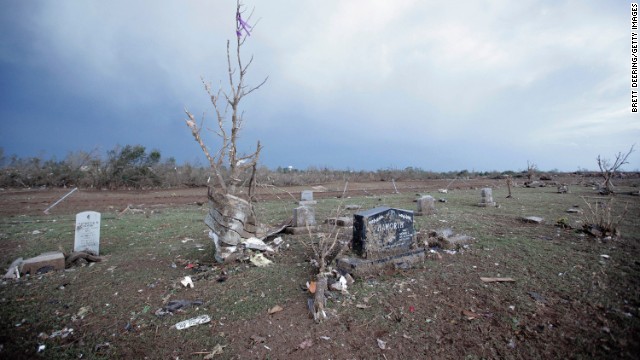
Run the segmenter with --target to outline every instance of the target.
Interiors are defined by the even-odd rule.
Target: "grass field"
[[[307,358],[319,359],[472,358],[636,358],[640,350],[640,197],[623,194],[638,188],[619,188],[614,201],[614,215],[627,210],[620,237],[603,242],[578,231],[583,216],[565,212],[572,205],[587,209],[583,196],[595,196],[591,188],[573,186],[570,194],[557,194],[554,188],[516,188],[513,199],[506,199],[506,189],[495,188],[493,194],[500,207],[479,208],[480,191],[471,189],[431,195],[448,200],[437,204],[438,214],[415,218],[415,228],[422,232],[447,227],[477,239],[457,254],[430,253],[426,261],[409,270],[385,269],[376,275],[355,281],[347,294],[333,293],[329,300],[329,320],[319,325],[309,319],[303,285],[315,273],[309,262],[311,251],[305,244],[309,236],[283,235],[285,242],[266,268],[257,268],[246,262],[216,264],[203,220],[207,206],[182,206],[140,215],[103,212],[100,247],[103,262],[2,282],[0,300],[0,358],[99,358],[200,359],[213,352],[214,358],[263,359]],[[7,267],[16,257],[32,257],[46,251],[72,251],[75,219],[72,215],[51,216],[15,216],[0,218],[0,261]],[[414,210],[418,192],[319,200],[315,216],[320,222],[344,204],[358,204],[364,209],[382,205]],[[296,204],[288,199],[258,203],[262,221],[273,225],[288,218]],[[173,315],[158,316],[154,313],[170,300],[200,300],[204,303]],[[183,330],[172,328],[177,322],[205,314],[211,316],[212,322]],[[517,281],[509,283],[483,283],[479,277],[512,277]],[[546,220],[542,225],[526,224],[518,219],[523,216],[540,216]],[[179,281],[189,274],[194,280],[194,288],[184,288]],[[565,229],[554,225],[561,218],[575,229]],[[279,313],[267,314],[275,304],[285,309]],[[343,229],[344,238],[350,237],[351,228]],[[383,351],[378,345],[378,339],[387,343]],[[67,337],[54,336],[66,328]]]

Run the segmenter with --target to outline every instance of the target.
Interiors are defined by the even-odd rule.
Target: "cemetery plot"
[[[570,178],[561,180],[571,185],[571,192],[558,194],[556,187],[527,188],[514,184],[510,200],[504,180],[470,180],[463,190],[449,187],[446,194],[437,192],[449,182],[396,183],[400,194],[395,194],[391,184],[370,183],[366,191],[350,185],[349,200],[335,199],[342,191],[314,192],[315,219],[338,218],[364,212],[363,220],[382,214],[387,234],[366,223],[360,251],[345,254],[365,262],[384,261],[408,245],[408,252],[423,249],[432,230],[448,229],[475,238],[467,247],[429,248],[423,259],[409,267],[384,266],[354,280],[343,294],[337,275],[326,302],[327,321],[318,325],[309,317],[307,284],[317,270],[310,260],[310,250],[302,242],[309,234],[283,235],[274,252],[263,254],[270,264],[260,268],[240,257],[229,263],[217,264],[203,220],[208,209],[195,203],[206,196],[206,189],[126,193],[77,192],[45,215],[41,211],[67,192],[50,191],[0,193],[0,203],[11,203],[16,213],[0,217],[0,256],[6,270],[17,257],[29,258],[59,249],[70,252],[75,243],[75,214],[88,208],[101,211],[99,251],[106,261],[3,281],[0,316],[0,341],[3,358],[202,358],[214,352],[213,358],[567,358],[635,358],[640,346],[637,335],[640,325],[637,309],[640,271],[634,264],[640,254],[640,204],[635,196],[620,194],[615,197],[616,210],[629,206],[619,239],[597,240],[579,230],[579,222],[589,210],[580,197],[594,193]],[[413,217],[414,245],[387,231],[398,227],[399,209],[416,209],[416,200],[427,194],[448,200],[437,204],[437,213]],[[300,198],[279,200],[275,197],[257,203],[264,222],[272,225],[291,218]],[[489,187],[500,206],[478,207],[482,188]],[[209,315],[211,321],[177,331],[175,324]],[[163,209],[153,213],[120,213],[129,203],[138,208]],[[340,227],[339,241],[353,242],[353,228]],[[542,224],[523,223],[522,216],[544,217]],[[326,233],[333,225],[317,225],[317,234]],[[19,211],[25,206],[37,207],[29,216]],[[174,304],[190,304],[163,316]],[[189,276],[194,287],[185,287],[180,282]],[[555,226],[559,217],[572,228]],[[621,193],[638,190],[620,185]],[[344,213],[336,214],[337,205],[344,204]],[[298,195],[305,187],[288,189]],[[45,347],[43,354],[35,353],[41,344]],[[330,190],[342,186],[323,184]]]

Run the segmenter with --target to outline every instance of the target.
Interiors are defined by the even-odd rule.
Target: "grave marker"
[[[318,202],[314,200],[313,195],[313,191],[309,190],[305,190],[301,192],[301,199],[298,204],[301,205],[314,205]]]
[[[437,211],[435,207],[435,200],[432,196],[428,195],[427,195],[420,197],[417,201],[417,206],[418,210],[416,214],[417,215],[419,216],[424,215],[431,215],[436,213]]]
[[[367,258],[377,258],[391,254],[408,250],[414,241],[413,212],[406,210],[396,209],[388,207],[378,207],[376,208],[354,214],[353,239],[352,245],[355,252],[361,256]]]
[[[423,248],[413,248],[415,244],[415,231],[413,225],[414,213],[411,211],[386,207],[379,207],[354,214],[352,249],[359,257],[344,257],[337,260],[337,268],[355,276],[366,276],[379,271],[382,267],[391,266],[398,268],[408,268],[425,259],[425,252]]]
[[[90,252],[96,255],[99,255],[100,228],[101,216],[100,212],[89,211],[77,213],[76,217],[74,251]]]
[[[496,206],[496,204],[493,199],[492,193],[492,189],[490,188],[484,188],[482,189],[481,190],[481,201],[478,205],[478,206],[483,207],[492,207]]]

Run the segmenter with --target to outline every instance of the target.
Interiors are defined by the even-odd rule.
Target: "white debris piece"
[[[195,318],[190,319],[179,322],[180,323],[175,324],[176,329],[181,330],[194,326],[210,322],[211,318],[207,315],[202,315]]]
[[[190,276],[185,276],[183,280],[181,280],[181,282],[183,286],[193,288],[194,286],[193,282]]]
[[[248,249],[250,249],[262,251],[274,252],[274,249],[264,243],[264,241],[254,237],[247,239],[242,242],[246,247]]]

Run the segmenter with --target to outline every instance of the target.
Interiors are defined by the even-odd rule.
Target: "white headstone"
[[[301,192],[301,201],[312,201],[314,200],[313,195],[313,191],[309,190],[305,190]]]
[[[74,251],[86,251],[94,253],[95,255],[99,255],[100,228],[101,216],[100,212],[89,211],[77,213],[76,218],[75,238],[74,245]]]

